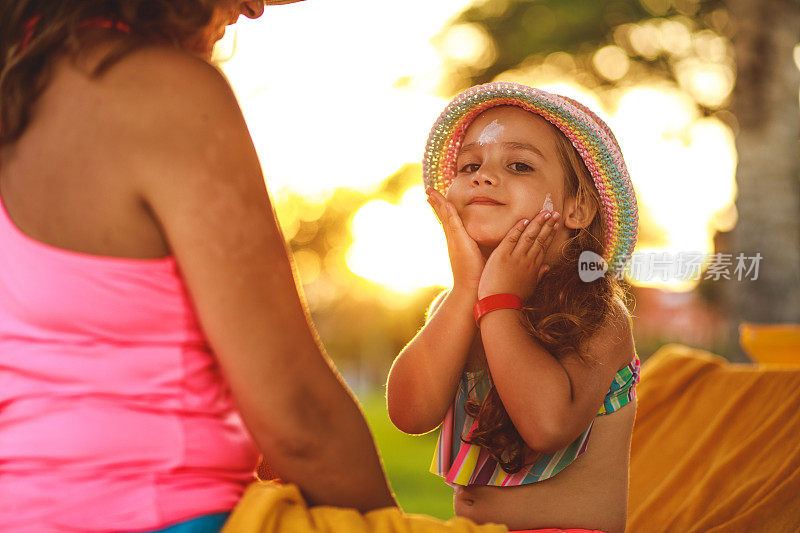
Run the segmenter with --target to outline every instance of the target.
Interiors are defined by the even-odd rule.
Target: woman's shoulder
[[[202,89],[206,85],[194,86],[194,82],[200,81],[221,83],[227,86],[227,80],[219,68],[211,63],[185,50],[170,46],[153,43],[139,46],[121,58],[112,68],[129,82],[151,83],[155,81],[166,81],[170,84],[177,84],[182,88],[189,88]]]
[[[249,159],[252,148],[248,129],[234,91],[224,74],[214,65],[188,52],[167,45],[147,44],[133,50],[114,63],[91,84],[92,101],[99,102],[92,112],[98,119],[102,116],[106,129],[113,132],[115,144],[137,148],[121,154],[120,164],[128,165],[133,173],[145,180],[161,179],[163,171],[179,163],[195,169],[185,174],[202,177],[205,173],[195,165],[209,162],[198,155],[211,155],[210,149],[238,153],[246,150]],[[227,159],[225,165],[236,164],[237,157]]]
[[[115,60],[88,83],[87,89],[93,93],[93,98],[111,120],[116,119],[133,124],[148,124],[147,119],[178,115],[197,114],[216,109],[236,110],[237,102],[233,90],[224,74],[218,67],[187,51],[163,44],[148,43],[139,45]],[[122,42],[117,39],[111,39],[98,44],[87,50],[79,57],[73,57],[75,66],[87,76],[107,57],[111,57]]]
[[[116,35],[94,41],[79,50],[78,55],[71,56],[76,63],[90,70],[100,64],[103,59],[117,57],[109,62],[108,67],[103,69],[104,77],[134,69],[140,75],[145,77],[150,73],[169,74],[174,68],[202,71],[215,71],[219,73],[218,67],[189,51],[165,42],[132,42],[122,35]]]

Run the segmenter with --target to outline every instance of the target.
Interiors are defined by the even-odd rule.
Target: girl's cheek
[[[477,242],[480,242],[484,240],[486,236],[484,231],[480,227],[473,224],[468,221],[467,220],[464,226],[467,234],[471,239]]]
[[[463,205],[464,195],[459,193],[456,189],[455,191],[453,186],[447,192],[444,198],[454,205],[460,216],[463,208],[462,203]]]
[[[554,206],[552,201],[551,194],[550,192],[547,192],[546,197],[543,204],[541,209],[547,211],[552,211],[554,210]]]

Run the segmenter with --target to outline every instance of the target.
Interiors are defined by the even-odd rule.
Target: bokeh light
[[[438,92],[448,60],[480,69],[495,59],[494,44],[479,25],[458,23],[442,34],[441,30],[470,0],[409,1],[392,6],[364,0],[341,0],[335,3],[310,0],[295,5],[270,7],[260,20],[241,19],[218,45],[218,57],[231,59],[221,66],[235,88],[263,166],[285,236],[298,248],[312,242],[322,229],[317,222],[336,187],[349,187],[368,196],[406,163],[419,162],[431,124],[448,102]],[[591,54],[591,68],[610,83],[625,79],[626,84],[610,91],[583,84],[579,73],[584,66],[569,52],[553,52],[536,63],[506,72],[496,78],[527,83],[581,100],[608,121],[620,141],[642,207],[658,236],[657,243],[639,239],[638,253],[690,250],[712,253],[714,232],[729,229],[735,222],[735,152],[731,129],[715,118],[704,117],[699,106],[716,109],[728,102],[734,78],[729,41],[710,30],[694,31],[687,17],[677,16],[618,26],[614,31],[614,42]],[[402,294],[452,282],[443,235],[418,182],[404,184],[393,200],[367,200],[352,217],[350,241],[335,245],[346,252],[346,268],[356,275]],[[679,86],[637,79],[631,54],[650,59],[667,54]],[[302,250],[295,259],[304,284],[323,279],[331,259],[317,250]],[[676,280],[636,280],[632,282],[687,291],[697,283]],[[504,2],[473,2],[488,15],[502,11]],[[644,4],[657,17],[666,12],[669,2],[653,0]],[[547,6],[539,6],[538,31],[546,30]],[[301,206],[282,200],[299,193],[305,200]],[[372,24],[378,20],[391,20],[391,24]]]
[[[444,236],[432,210],[426,201],[423,186],[412,186],[405,193],[397,205],[383,200],[371,200],[358,210],[352,221],[353,244],[347,252],[347,266],[355,273],[399,292],[412,292],[424,287],[452,285],[452,279]]]
[[[707,254],[713,253],[713,232],[720,229],[720,215],[728,215],[735,196],[734,174],[736,161],[734,140],[730,129],[714,118],[701,118],[692,99],[680,91],[641,87],[629,90],[623,95],[611,122],[611,126],[618,138],[635,185],[640,205],[645,206],[666,233],[663,237],[667,245],[652,248],[643,243],[637,249],[639,253],[697,251]],[[636,280],[640,285],[663,286],[684,290],[692,288],[696,283],[674,280],[665,283],[658,280]]]
[[[492,41],[480,25],[473,24],[461,24],[451,28],[444,36],[442,44],[442,50],[448,57],[476,68],[487,68],[496,58],[496,52]]]
[[[619,47],[614,45],[610,45],[601,48],[593,55],[593,64],[596,70],[604,77],[609,80],[615,81],[625,76],[630,67],[630,61],[628,55]]]

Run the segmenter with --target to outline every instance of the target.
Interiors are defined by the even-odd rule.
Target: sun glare
[[[352,219],[352,233],[354,240],[347,253],[346,260],[348,268],[357,275],[381,284],[397,292],[410,293],[425,287],[452,285],[452,279],[443,232],[432,210],[426,201],[423,186],[412,186],[405,192],[397,205],[383,200],[372,200],[360,208]]]
[[[713,231],[727,229],[720,222],[729,210],[735,195],[734,175],[736,160],[733,135],[729,128],[716,119],[699,117],[694,105],[687,96],[677,91],[649,88],[637,88],[629,91],[621,98],[611,124],[618,138],[634,183],[640,204],[648,210],[660,227],[664,228],[666,245],[648,252],[664,252],[695,251],[710,255],[713,251]],[[685,290],[692,288],[696,283],[678,279],[665,281],[640,279],[633,277],[635,282],[645,285],[667,286],[674,289]],[[642,243],[637,252],[645,254],[647,243]]]
[[[295,4],[268,7],[262,17],[252,21],[242,16],[217,45],[215,58],[230,59],[221,65],[238,97],[271,190],[286,188],[305,195],[320,190],[345,186],[368,191],[407,162],[420,160],[429,128],[445,101],[435,93],[444,60],[431,41],[450,17],[468,4],[470,0],[410,0],[398,3],[386,3],[369,0],[338,0],[334,2],[309,0]],[[413,80],[410,86],[401,80]]]

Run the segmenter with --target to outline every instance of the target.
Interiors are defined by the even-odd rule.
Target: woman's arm
[[[278,226],[265,187],[261,168],[238,103],[225,77],[214,67],[182,52],[160,47],[149,47],[132,54],[107,75],[127,101],[118,118],[120,131],[124,129],[130,152],[125,163],[135,168],[142,201],[157,219],[177,261],[203,329],[224,373],[245,423],[263,454],[282,479],[298,484],[311,505],[326,504],[365,510],[394,505],[371,435],[354,398],[321,349],[298,292],[284,238]],[[305,143],[305,139],[285,139],[289,142]]]
[[[399,430],[412,434],[426,433],[436,428],[442,421],[454,398],[460,376],[465,367],[470,346],[477,332],[471,312],[475,299],[475,294],[460,292],[456,288],[437,297],[431,306],[427,323],[401,352],[394,361],[387,380],[387,407],[390,419]]]
[[[493,382],[509,416],[522,437],[532,449],[545,452],[555,452],[570,443],[587,428],[597,413],[623,357],[634,358],[629,316],[623,304],[619,303],[622,308],[616,310],[581,348],[581,352],[591,354],[597,365],[586,365],[578,359],[557,359],[529,334],[523,325],[521,312],[511,309],[494,310],[480,319],[481,336]],[[543,263],[544,252],[550,244],[558,224],[558,212],[552,215],[542,210],[528,222],[520,221],[515,225],[489,257],[480,281],[478,294],[480,298],[505,292],[515,294],[525,301],[532,295],[542,274],[548,268]]]

